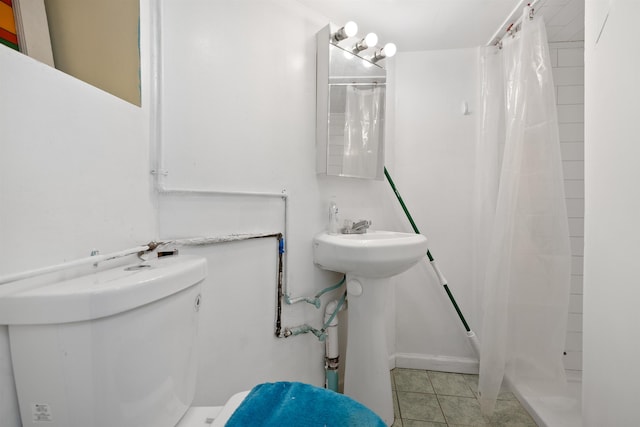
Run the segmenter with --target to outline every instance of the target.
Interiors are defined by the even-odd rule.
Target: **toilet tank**
[[[23,426],[75,427],[173,427],[192,403],[195,390],[196,370],[196,342],[201,283],[206,275],[206,262],[202,257],[172,256],[107,270],[69,280],[32,288],[17,288],[0,299],[0,324],[8,325],[13,368]]]

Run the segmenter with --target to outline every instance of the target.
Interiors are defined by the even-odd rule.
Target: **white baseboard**
[[[397,367],[397,368],[418,369],[448,372],[472,374],[477,374],[479,370],[478,360],[473,358],[432,355],[409,353],[395,353],[390,358],[390,368]]]

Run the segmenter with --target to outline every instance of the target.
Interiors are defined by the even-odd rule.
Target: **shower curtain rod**
[[[525,6],[528,6],[532,8],[541,1],[539,0],[521,0],[504,21],[489,40],[486,45],[491,46],[497,45],[501,42],[511,29],[516,29],[521,24],[522,18],[522,11]]]

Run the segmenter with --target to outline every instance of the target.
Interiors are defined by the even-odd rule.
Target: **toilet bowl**
[[[70,427],[197,427],[224,426],[239,406],[247,413],[245,400],[256,401],[254,391],[262,386],[233,395],[224,407],[191,407],[195,396],[198,318],[201,304],[201,284],[206,276],[206,262],[204,258],[183,255],[159,258],[132,265],[108,269],[72,279],[46,284],[12,283],[4,286],[0,304],[0,325],[8,325],[12,364],[21,418],[23,426]],[[316,408],[318,403],[304,399],[302,393],[295,402]],[[347,399],[341,395],[315,387],[319,390]],[[308,412],[305,407],[294,406],[302,413]],[[358,411],[347,410],[346,417]],[[275,401],[274,407],[286,407]]]

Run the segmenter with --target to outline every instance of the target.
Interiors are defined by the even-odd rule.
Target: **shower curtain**
[[[377,178],[381,169],[378,163],[383,158],[382,149],[382,140],[384,133],[383,118],[385,94],[385,86],[347,86],[346,93],[343,163],[342,175],[369,178]]]
[[[562,361],[568,309],[570,277],[570,249],[554,89],[543,17],[530,18],[526,7],[522,21],[522,30],[514,37],[504,41],[502,50],[490,46],[482,52],[482,125],[477,150],[476,189],[475,262],[478,296],[483,302],[481,314],[479,398],[483,414],[492,414],[504,376],[513,384],[533,383],[553,388],[562,387],[566,381]]]

